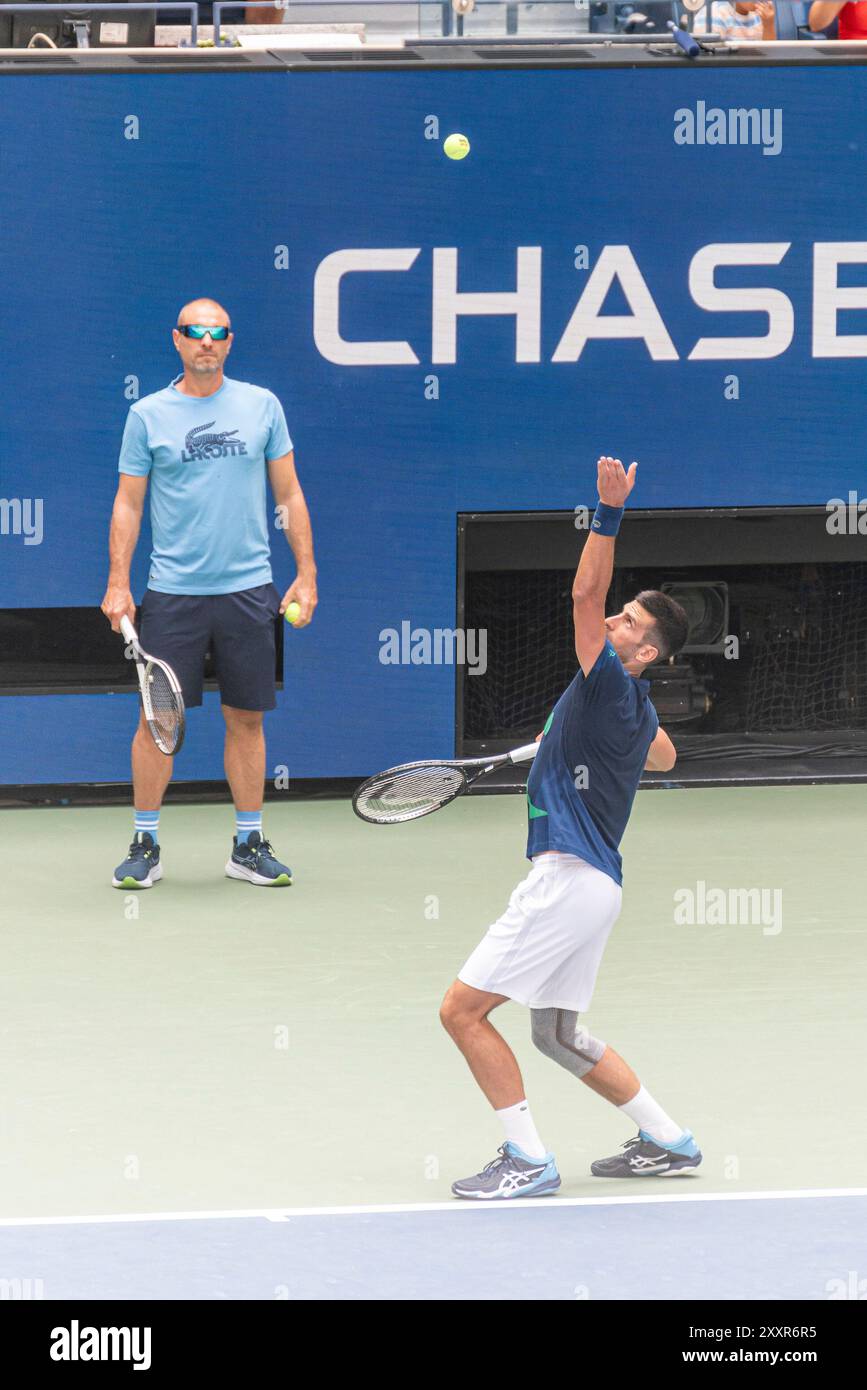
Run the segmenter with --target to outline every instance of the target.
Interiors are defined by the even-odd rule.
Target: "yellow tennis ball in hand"
[[[300,606],[297,602],[293,601],[288,604],[285,613],[285,618],[286,622],[293,626],[296,624],[301,612]]]
[[[448,158],[455,160],[460,160],[466,157],[470,149],[470,143],[465,135],[459,133],[455,133],[448,136],[444,142],[443,149]]]

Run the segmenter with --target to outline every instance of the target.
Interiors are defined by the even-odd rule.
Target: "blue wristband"
[[[600,502],[597,506],[591,526],[592,530],[598,534],[614,538],[618,532],[624,509],[611,506]]]

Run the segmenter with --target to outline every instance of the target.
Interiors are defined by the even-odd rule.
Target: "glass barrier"
[[[455,36],[492,38],[515,36],[528,38],[584,36],[590,32],[590,0],[545,0],[544,4],[531,0],[450,0],[449,4],[420,3],[419,8],[419,33],[421,37]]]

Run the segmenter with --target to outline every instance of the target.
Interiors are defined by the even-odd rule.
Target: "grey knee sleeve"
[[[606,1049],[606,1043],[593,1037],[583,1025],[579,1025],[577,1011],[553,1009],[531,1009],[533,1043],[543,1054],[580,1078],[584,1077],[601,1059]]]

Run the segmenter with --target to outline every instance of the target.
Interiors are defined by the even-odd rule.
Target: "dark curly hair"
[[[667,595],[658,590],[645,590],[638,594],[634,601],[639,604],[649,613],[654,621],[647,631],[644,639],[659,650],[659,660],[665,660],[677,654],[686,643],[689,625],[686,613],[681,605]]]

